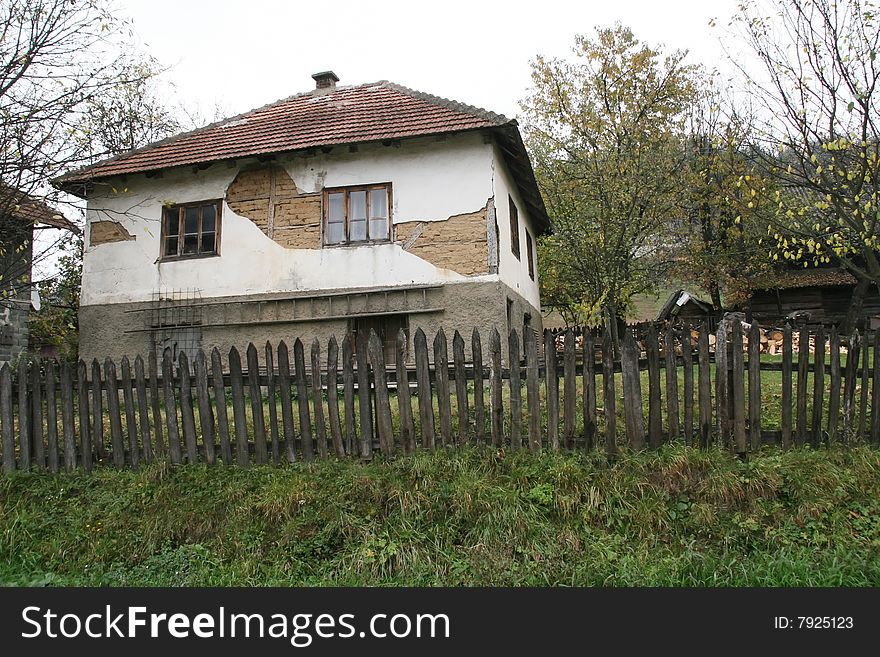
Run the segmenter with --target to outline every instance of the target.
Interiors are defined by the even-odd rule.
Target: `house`
[[[657,315],[657,321],[664,321],[681,322],[689,326],[698,327],[705,321],[709,321],[710,329],[714,329],[716,316],[711,304],[699,299],[682,289],[678,289],[671,294]]]
[[[424,328],[430,339],[440,327],[470,332],[475,325],[487,341],[492,328],[542,328],[534,240],[549,229],[549,221],[515,120],[386,82],[337,87],[338,78],[330,71],[314,74],[315,88],[238,116],[131,151],[57,178],[54,185],[87,200],[88,217],[79,323],[81,358],[146,354],[153,348],[183,350],[239,347],[283,340],[341,337],[350,331],[362,336],[374,328],[383,338],[390,356],[398,329]]]
[[[843,325],[849,308],[856,279],[843,269],[835,267],[794,269],[770,275],[751,282],[751,296],[746,309],[751,318],[763,326],[781,326],[798,314],[810,325],[822,324],[828,327],[832,325]],[[875,287],[871,285],[863,302],[862,312],[863,318],[857,322],[857,328],[865,330],[865,318],[880,315],[880,298]]]
[[[15,361],[21,353],[27,350],[29,341],[28,317],[32,303],[31,272],[34,255],[34,232],[46,229],[60,229],[78,232],[77,228],[61,214],[41,201],[19,190],[0,183],[0,365]]]

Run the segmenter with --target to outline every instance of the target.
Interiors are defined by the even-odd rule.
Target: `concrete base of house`
[[[436,333],[442,326],[447,336],[450,361],[454,331],[458,330],[464,338],[466,358],[471,359],[471,337],[474,327],[480,331],[485,364],[488,360],[490,338],[493,328],[501,332],[503,361],[507,363],[507,333],[512,327],[521,333],[524,323],[539,333],[542,328],[540,311],[504,283],[497,281],[464,282],[367,290],[360,289],[327,291],[319,293],[282,293],[213,298],[161,299],[149,302],[82,306],[79,311],[80,357],[88,362],[96,358],[101,362],[108,356],[117,362],[126,354],[131,360],[139,354],[145,358],[155,348],[161,353],[169,347],[175,357],[181,350],[192,356],[199,347],[208,354],[216,346],[225,360],[233,345],[241,352],[243,362],[248,344],[254,343],[264,364],[266,341],[276,345],[283,339],[291,350],[297,337],[306,344],[307,361],[311,342],[318,337],[324,363],[329,338],[335,335],[339,343],[351,329],[386,331],[386,354],[392,355],[394,338],[399,327],[406,328],[411,341],[419,327],[427,336],[430,357],[433,361],[432,343]],[[410,343],[408,357],[413,360],[413,347]]]

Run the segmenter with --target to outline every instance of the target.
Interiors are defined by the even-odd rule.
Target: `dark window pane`
[[[367,239],[366,230],[366,220],[350,221],[350,241],[363,241]]]
[[[183,250],[183,254],[196,254],[198,247],[198,237],[197,233],[192,235],[185,235],[184,239]]]
[[[166,217],[166,235],[177,235],[179,232],[179,209],[174,208],[172,209],[166,209],[165,213]]]
[[[184,220],[185,224],[184,229],[185,233],[189,234],[198,233],[198,225],[199,207],[189,207],[185,209],[185,218]]]
[[[165,251],[164,255],[169,256],[176,256],[178,253],[178,237],[167,237],[165,244]]]
[[[201,253],[211,253],[215,252],[215,233],[202,233],[202,240]]]
[[[212,232],[215,230],[216,210],[216,205],[207,205],[202,207],[202,224],[201,228],[202,232]]]

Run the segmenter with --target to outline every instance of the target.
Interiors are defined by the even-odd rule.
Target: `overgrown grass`
[[[159,464],[131,471],[100,468],[92,476],[22,473],[0,478],[0,581],[10,585],[348,585],[839,586],[880,585],[880,452],[870,448],[779,451],[768,446],[745,463],[720,450],[701,451],[670,444],[657,452],[625,453],[612,465],[599,454],[516,453],[474,448],[427,452],[396,460],[362,463],[352,460],[250,469]]]

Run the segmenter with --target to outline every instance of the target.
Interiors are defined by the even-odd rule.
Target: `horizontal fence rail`
[[[96,466],[133,467],[159,459],[173,463],[220,463],[242,467],[320,458],[391,456],[473,443],[509,449],[604,449],[613,459],[621,446],[655,448],[672,439],[703,448],[714,444],[744,455],[769,442],[785,447],[859,441],[880,444],[880,331],[868,339],[788,327],[770,332],[736,320],[719,323],[717,331],[653,325],[624,332],[620,346],[612,344],[610,335],[570,329],[564,332],[490,334],[486,342],[475,328],[467,338],[455,330],[450,341],[442,329],[430,340],[420,329],[411,338],[401,329],[392,353],[378,335],[285,344],[249,345],[243,354],[233,347],[229,353],[161,354],[75,364],[21,359],[15,368],[0,367],[0,442],[3,472],[32,469],[91,471]],[[771,422],[767,410],[778,408]]]

